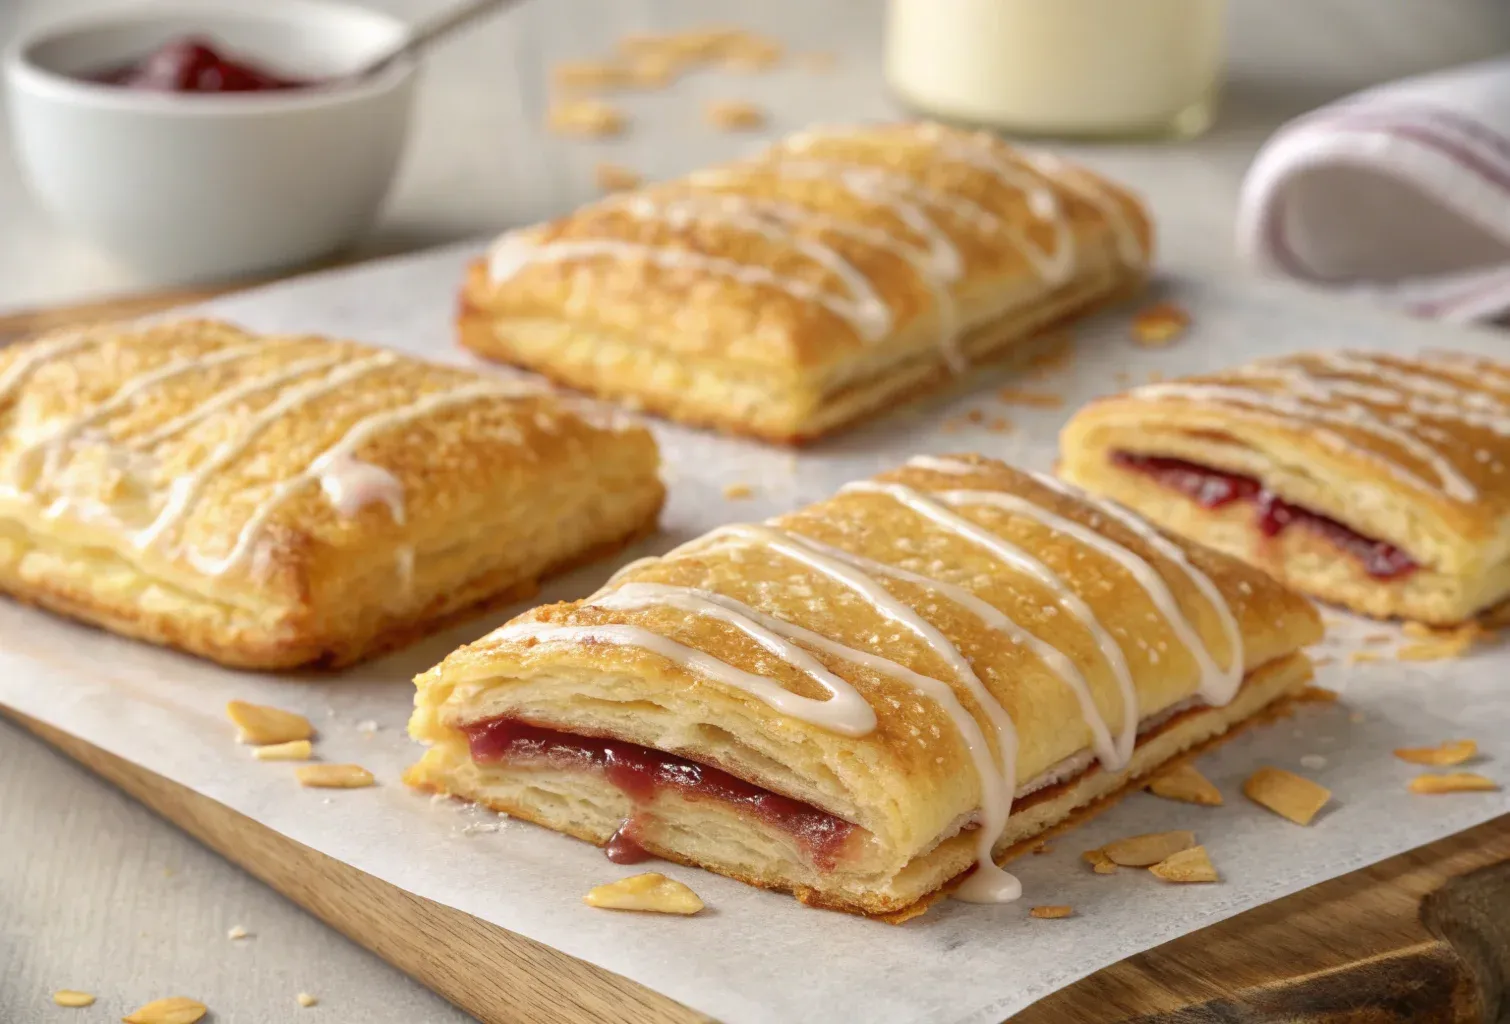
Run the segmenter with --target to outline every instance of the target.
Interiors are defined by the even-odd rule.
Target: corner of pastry
[[[909,918],[948,891],[979,902],[1010,899],[1018,887],[998,863],[1039,835],[1300,690],[1312,675],[1302,649],[1322,633],[1315,609],[1263,574],[1225,556],[1170,539],[1124,510],[1086,498],[1066,485],[978,457],[923,458],[768,523],[725,526],[659,557],[632,563],[586,600],[535,609],[454,653],[419,679],[411,735],[430,747],[406,777],[413,786],[468,799],[606,847],[617,861],[658,856],[793,894],[805,902],[895,920]]]
[[[411,640],[478,605],[527,594],[541,575],[650,529],[662,499],[654,442],[642,428],[620,429],[532,386],[349,343],[308,336],[258,336],[223,323],[197,320],[144,325],[106,325],[46,336],[0,352],[0,590],[24,601],[119,632],[238,666],[260,668],[345,664]]]
[[[1308,594],[1370,616],[1455,625],[1495,611],[1510,592],[1510,365],[1463,354],[1439,352],[1413,357],[1354,351],[1302,353],[1137,389],[1090,404],[1072,419],[1061,436],[1061,474],[1082,486],[1115,499],[1179,534],[1235,555]]]
[[[1148,213],[1131,194],[1091,172],[1042,153],[1015,149],[991,136],[927,123],[818,129],[788,138],[755,158],[606,198],[556,221],[508,233],[468,270],[457,325],[461,344],[483,356],[536,370],[559,382],[683,421],[786,443],[806,442],[937,386],[972,364],[1006,359],[1048,325],[1091,310],[1141,285],[1153,243]]]

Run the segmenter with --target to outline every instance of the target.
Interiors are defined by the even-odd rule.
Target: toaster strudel
[[[463,797],[601,845],[618,861],[652,854],[796,894],[802,901],[899,921],[946,891],[977,901],[1011,899],[1017,886],[996,863],[1036,836],[1293,693],[1312,676],[1302,647],[1320,638],[1319,618],[1310,604],[1250,566],[1192,544],[1171,540],[1119,507],[1084,497],[1064,484],[978,457],[921,459],[769,523],[722,527],[664,556],[635,562],[584,601],[542,607],[517,618],[420,677],[411,734],[431,747],[407,777],[415,786]]]
[[[1407,618],[1440,625],[1458,624],[1502,605],[1510,588],[1510,365],[1461,354],[1435,353],[1413,358],[1370,352],[1314,352],[1257,362],[1222,372],[1146,386],[1092,403],[1077,414],[1062,433],[1060,471],[1067,479],[1137,510],[1172,531],[1247,560],[1298,589],[1371,616]]]
[[[0,352],[0,589],[20,599],[126,634],[239,666],[277,668],[313,663],[339,665],[416,638],[450,617],[482,603],[527,596],[539,575],[651,529],[662,498],[654,442],[641,427],[620,429],[530,385],[314,336],[256,336],[214,321],[184,321],[150,326],[107,326],[51,335]]]
[[[784,140],[754,159],[608,198],[553,222],[507,233],[471,268],[462,292],[459,331],[462,344],[482,355],[539,371],[562,383],[682,420],[783,442],[807,441],[943,382],[970,364],[1002,356],[1048,325],[1091,308],[1142,283],[1151,248],[1151,225],[1138,199],[1098,175],[1041,153],[1015,149],[992,136],[923,123],[815,130]]]

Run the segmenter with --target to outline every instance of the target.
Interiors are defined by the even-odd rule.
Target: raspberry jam
[[[1216,509],[1238,501],[1252,502],[1257,508],[1256,526],[1265,537],[1276,537],[1291,525],[1298,524],[1321,535],[1338,548],[1358,559],[1367,575],[1382,581],[1401,579],[1420,567],[1408,554],[1389,543],[1364,536],[1333,519],[1285,501],[1265,488],[1255,479],[1175,458],[1139,455],[1119,451],[1112,454],[1112,462],[1120,467],[1150,477],[1162,485],[1186,496],[1202,508]]]
[[[733,805],[794,836],[820,870],[832,869],[841,849],[857,826],[808,804],[768,791],[720,770],[653,749],[614,739],[582,736],[537,726],[505,716],[463,726],[473,761],[481,764],[542,762],[552,767],[600,771],[637,805],[647,804],[662,790],[676,789],[684,798],[720,800]],[[635,840],[635,823],[632,817],[612,838],[606,851],[611,860],[630,864],[647,856]]]
[[[169,41],[141,60],[85,76],[88,81],[131,89],[175,93],[231,93],[276,91],[308,88],[316,82],[288,77],[253,63],[232,58],[206,40],[198,37],[184,37]]]

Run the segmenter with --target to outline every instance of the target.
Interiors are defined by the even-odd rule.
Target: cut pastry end
[[[718,768],[710,748],[695,758],[600,735],[605,728],[634,732],[612,716],[580,715],[567,706],[543,706],[529,702],[535,720],[552,718],[554,729],[505,714],[449,731],[432,720],[415,733],[421,739],[438,737],[420,762],[407,771],[406,782],[420,789],[465,799],[603,846],[609,858],[625,864],[655,857],[716,872],[750,884],[791,893],[804,903],[901,922],[919,913],[962,881],[973,868],[973,830],[962,829],[912,856],[898,856],[883,838],[838,814],[763,787]],[[1297,653],[1250,672],[1234,701],[1222,708],[1192,707],[1144,732],[1126,769],[1113,773],[1093,765],[1027,795],[1015,803],[1009,827],[996,847],[1001,864],[1028,851],[1047,834],[1099,811],[1182,754],[1220,742],[1233,729],[1299,692],[1311,677],[1309,660]],[[580,687],[582,677],[544,676],[530,681],[543,690]]]
[[[1037,846],[1048,830],[1084,813],[1307,686],[1312,668],[1300,649],[1320,638],[1320,619],[1310,605],[1257,571],[1216,553],[1180,545],[1119,508],[1090,500],[1059,482],[977,457],[924,458],[773,521],[726,526],[663,556],[631,564],[584,601],[535,609],[454,654],[421,678],[410,734],[432,747],[406,778],[416,786],[468,799],[607,847],[609,858],[626,863],[652,855],[710,869],[817,904],[894,920],[914,914],[958,885],[962,899],[1011,900],[1021,888],[993,862]],[[1158,846],[1148,864],[1169,855],[1176,846]]]
[[[1448,352],[1410,359],[1371,353],[1310,353],[1255,363],[1215,374],[1151,385],[1093,403],[1075,416],[1061,435],[1060,475],[1087,490],[1116,500],[1182,536],[1243,559],[1301,591],[1369,616],[1453,626],[1498,613],[1510,594],[1510,366]]]

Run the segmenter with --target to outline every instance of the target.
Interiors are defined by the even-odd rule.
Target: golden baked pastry
[[[785,140],[754,159],[607,198],[557,221],[507,233],[470,270],[462,294],[459,328],[462,344],[482,355],[536,370],[559,382],[685,421],[790,444],[810,440],[943,382],[970,364],[1001,357],[1050,324],[1083,312],[1142,283],[1152,244],[1150,219],[1136,198],[1099,176],[1046,154],[1012,148],[990,135],[923,123],[809,131]]]
[[[1461,623],[1505,601],[1510,586],[1510,365],[1461,354],[1437,353],[1412,358],[1367,352],[1315,352],[1267,360],[1216,373],[1146,386],[1092,403],[1074,416],[1061,437],[1061,475],[1137,510],[1172,531],[1249,561],[1296,588],[1371,616],[1407,618],[1442,625]]]
[[[1314,608],[1263,574],[1223,555],[1168,539],[1129,513],[989,459],[920,459],[769,523],[722,527],[662,557],[632,563],[589,599],[534,609],[420,675],[411,735],[431,746],[407,779],[600,844],[618,859],[650,853],[798,895],[806,902],[900,921],[948,890],[972,900],[1014,899],[1018,887],[996,864],[1033,838],[1298,690],[1312,675],[1302,648],[1321,636]]]
[[[540,575],[650,529],[662,499],[655,445],[646,430],[602,423],[532,386],[349,343],[312,337],[255,336],[219,322],[186,321],[152,326],[106,326],[56,334],[0,351],[0,591],[123,634],[183,649],[231,665],[264,668],[343,664],[417,638],[448,618],[486,602],[527,596]]]

